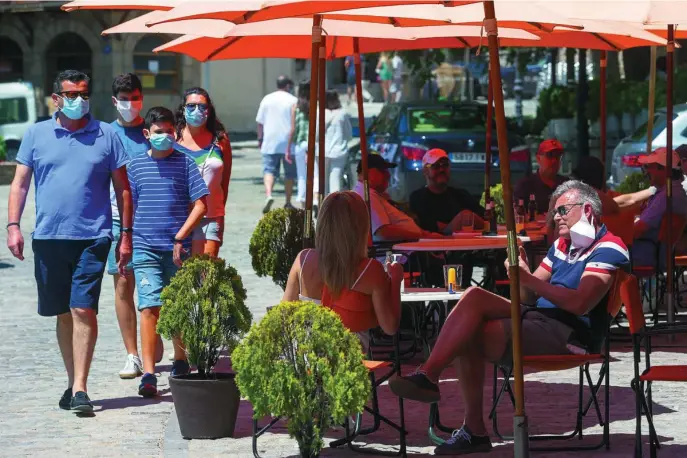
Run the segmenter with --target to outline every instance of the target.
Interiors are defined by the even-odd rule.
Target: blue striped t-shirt
[[[127,167],[135,207],[133,241],[134,248],[138,247],[166,251],[173,251],[173,241],[177,233],[189,216],[189,205],[209,193],[208,189],[200,175],[196,164],[184,154],[175,150],[172,154],[164,158],[156,159],[146,153],[132,158]],[[190,238],[184,242],[185,249],[190,247]]]

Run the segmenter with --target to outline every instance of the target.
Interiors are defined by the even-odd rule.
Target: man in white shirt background
[[[392,69],[392,82],[390,87],[390,91],[392,95],[392,101],[397,103],[401,101],[402,94],[403,90],[403,77],[404,63],[402,59],[396,51],[391,61]]]
[[[280,164],[283,165],[284,173],[285,201],[285,208],[292,208],[291,199],[294,179],[298,176],[295,163],[286,161],[285,156],[291,129],[291,114],[292,108],[297,102],[297,98],[291,93],[294,85],[291,79],[285,76],[280,76],[277,80],[277,90],[265,96],[260,104],[256,119],[257,125],[258,144],[260,148],[263,160],[263,178],[266,196],[265,204],[263,208],[263,213],[268,213],[274,201],[272,195],[275,179],[279,178]]]

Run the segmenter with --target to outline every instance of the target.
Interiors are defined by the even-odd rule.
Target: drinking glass
[[[456,291],[460,290],[462,282],[462,271],[463,267],[462,265],[452,264],[450,265],[448,264],[443,266],[444,279],[445,287],[448,291],[448,275],[449,269],[454,268],[456,272]]]

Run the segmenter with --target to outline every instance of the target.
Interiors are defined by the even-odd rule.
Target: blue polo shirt
[[[606,226],[602,225],[598,232],[595,240],[590,247],[585,250],[570,250],[570,241],[561,237],[553,244],[540,266],[552,274],[550,281],[552,285],[561,286],[573,290],[578,288],[582,275],[586,272],[612,273],[618,269],[628,270],[629,266],[629,254],[627,248],[620,238],[607,231]],[[552,302],[543,297],[539,297],[536,304],[538,308],[557,308]],[[585,323],[589,323],[588,319],[584,319]]]
[[[88,124],[77,131],[72,132],[58,125],[56,113],[51,119],[34,124],[25,133],[16,159],[18,163],[32,168],[35,185],[36,222],[33,239],[88,240],[111,236],[112,220],[110,205],[109,188],[112,172],[126,164],[128,160],[121,141],[110,125],[96,120],[87,114]]]
[[[145,153],[150,149],[150,144],[143,134],[144,123],[133,127],[124,127],[116,120],[110,124],[121,140],[125,151],[129,159]],[[113,220],[121,220],[120,216],[116,196],[112,183],[110,189],[110,196]]]

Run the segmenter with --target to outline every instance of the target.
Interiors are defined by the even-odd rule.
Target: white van
[[[25,82],[14,82],[12,83],[0,83],[0,135],[4,140],[6,148],[6,160],[11,161],[15,159],[20,143],[27,128],[37,121],[35,97],[34,89],[31,83]]]

